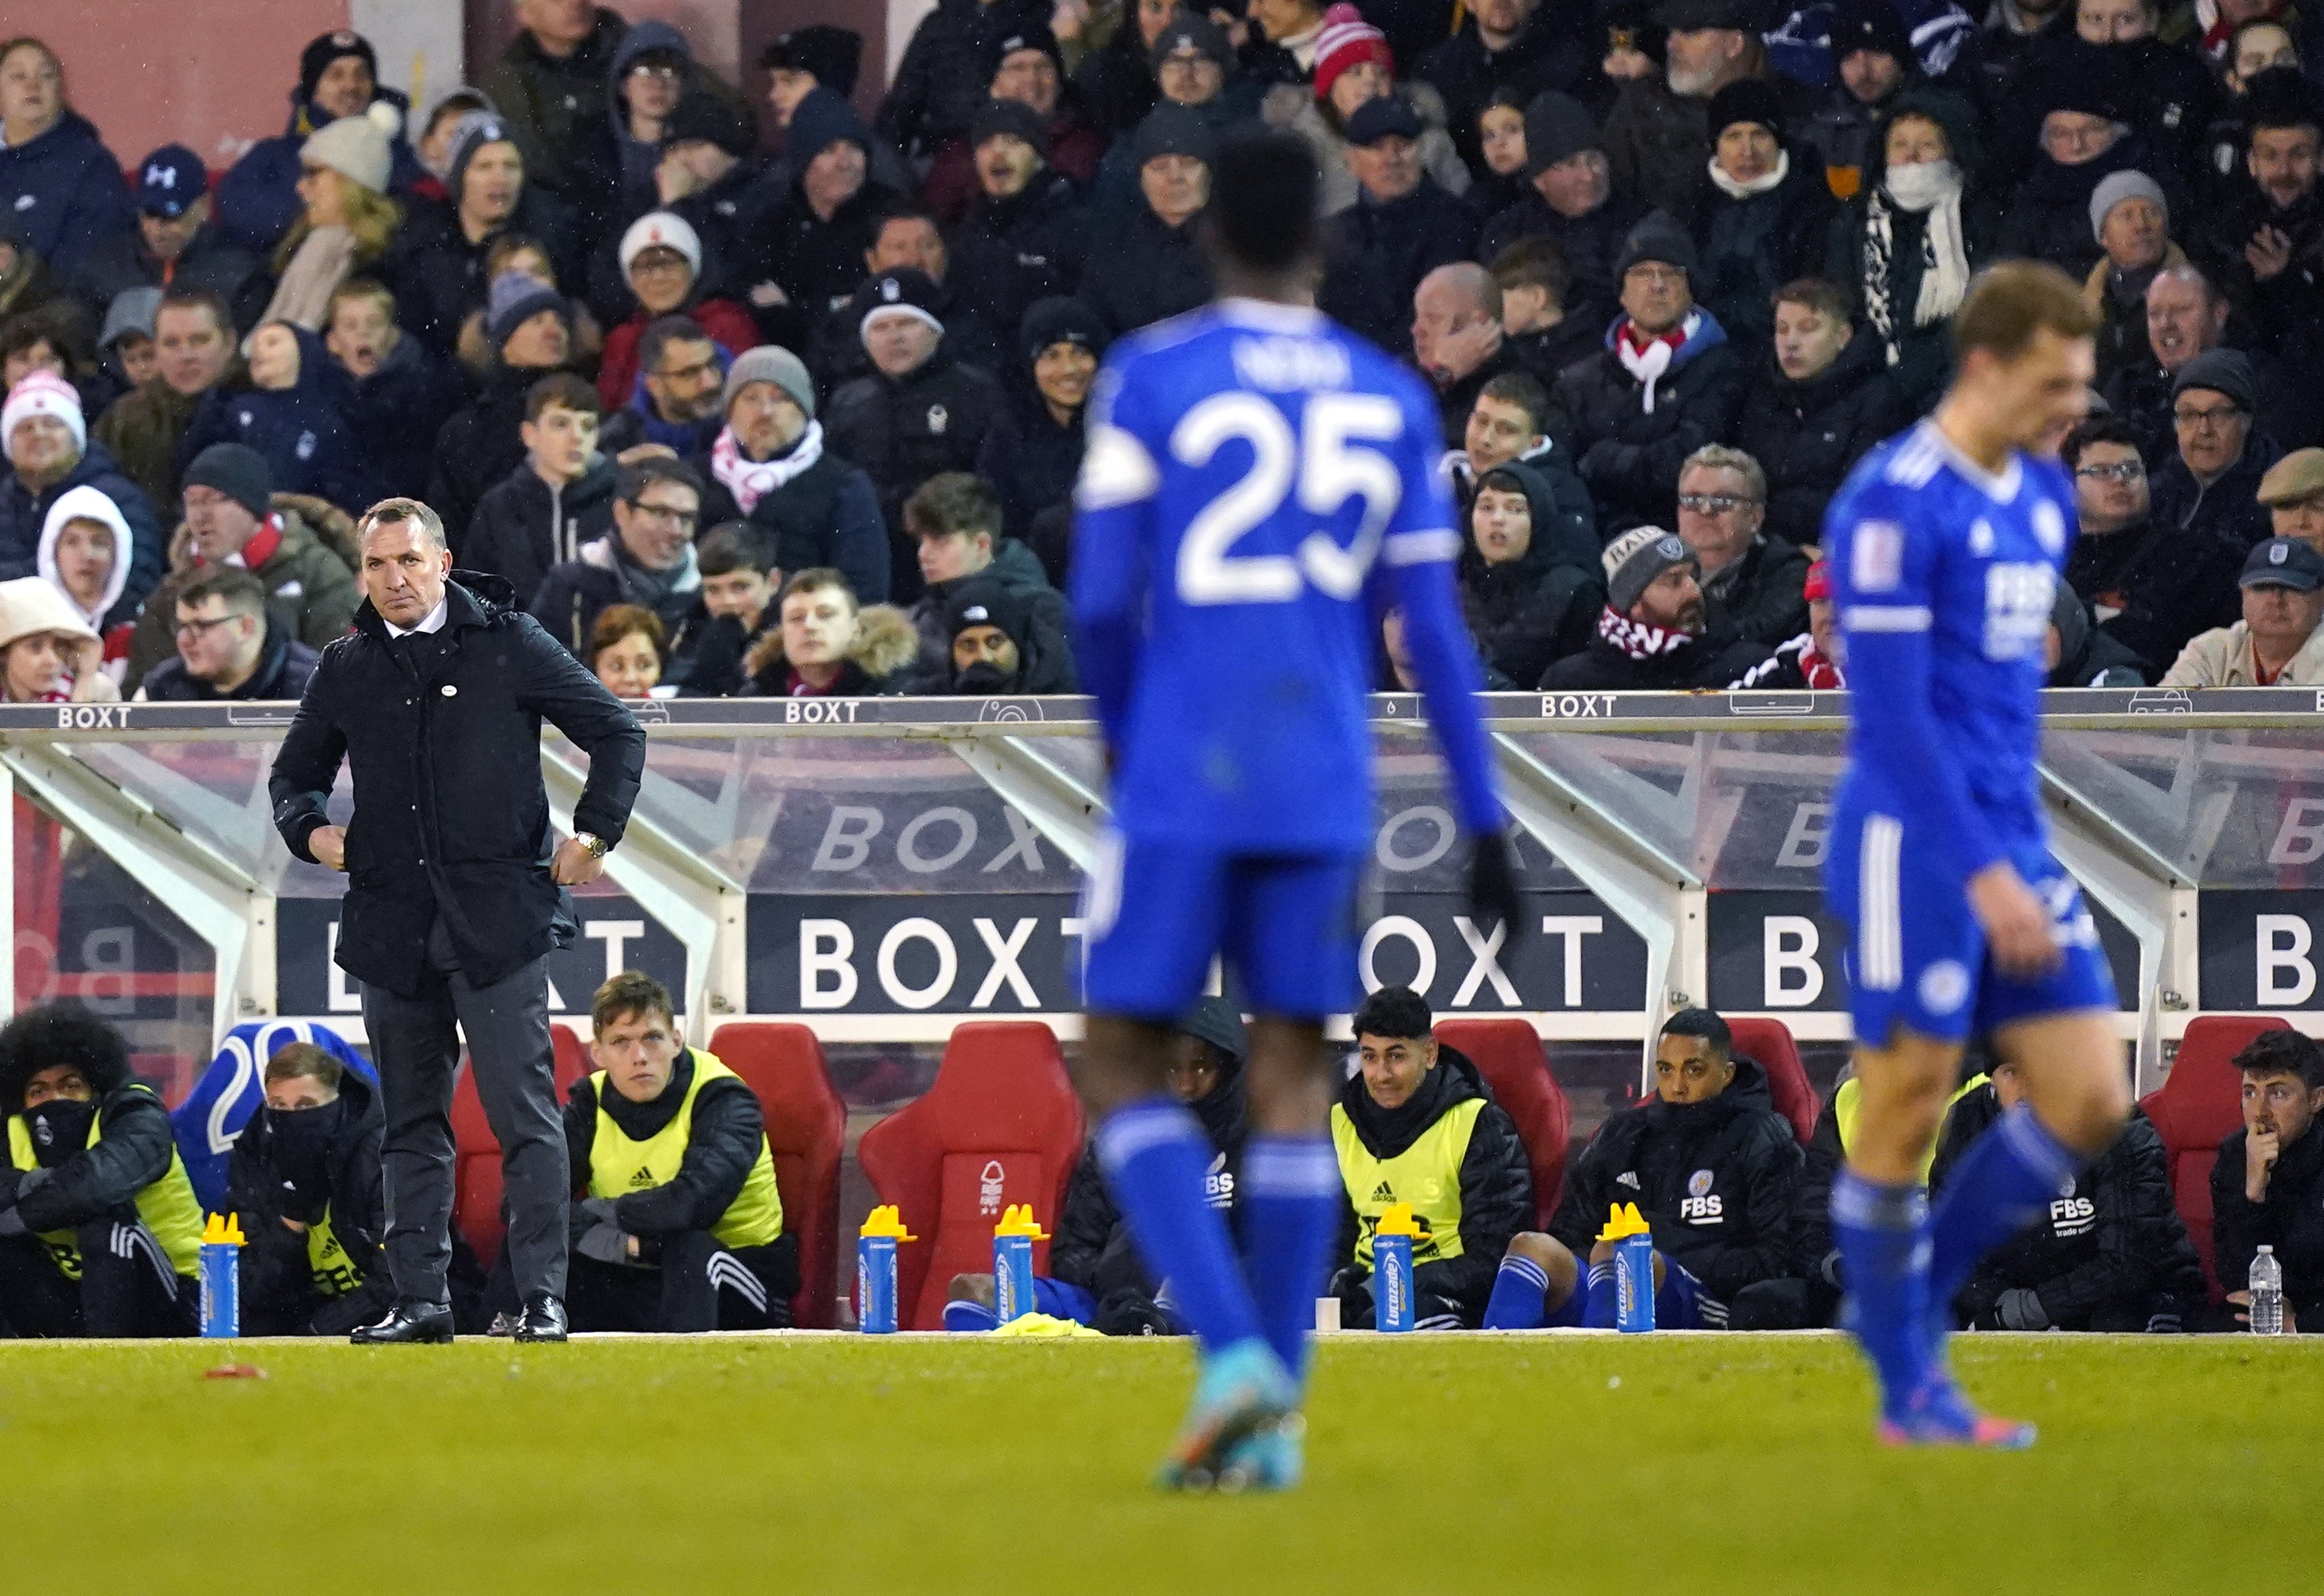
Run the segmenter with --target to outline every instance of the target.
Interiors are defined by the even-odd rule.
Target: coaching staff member
[[[449,1342],[453,1325],[447,1281],[455,1161],[448,1111],[464,1029],[486,1115],[503,1151],[511,1262],[522,1305],[517,1340],[564,1340],[568,1189],[548,1014],[546,954],[576,934],[567,888],[596,878],[638,793],[646,742],[640,725],[574,657],[520,610],[512,588],[495,576],[453,572],[439,518],[418,501],[393,498],[373,507],[356,527],[364,598],[351,633],[324,650],[272,769],[271,787],[276,826],[294,856],[349,873],[336,959],[362,983],[363,1008],[384,1099],[383,1173],[391,1215],[384,1243],[397,1301],[385,1318],[354,1332],[355,1343]],[[589,756],[589,775],[575,808],[576,834],[552,853],[539,748],[545,719]],[[352,765],[355,811],[347,827],[329,824],[325,807],[343,757]]]

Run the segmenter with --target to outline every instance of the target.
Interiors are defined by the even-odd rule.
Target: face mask
[[[318,1108],[298,1110],[263,1109],[272,1147],[272,1162],[284,1182],[287,1210],[290,1216],[310,1224],[327,1203],[330,1190],[329,1148],[342,1120],[343,1100]]]
[[[25,1112],[37,1162],[42,1169],[55,1169],[86,1149],[97,1115],[97,1104],[56,1098]]]
[[[1925,211],[1960,190],[1961,179],[1960,169],[1953,161],[1949,160],[1888,168],[1884,185],[1899,206],[1911,212]]]
[[[979,661],[958,674],[955,690],[964,694],[999,694],[1010,691],[1015,681],[1014,674],[1004,674],[995,664],[986,661]]]

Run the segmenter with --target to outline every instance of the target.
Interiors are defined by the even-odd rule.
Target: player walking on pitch
[[[1219,298],[1115,345],[1095,386],[1081,480],[1072,588],[1077,655],[1113,761],[1111,830],[1085,888],[1087,1036],[1076,1082],[1097,1117],[1100,1160],[1140,1251],[1196,1334],[1203,1367],[1191,1412],[1161,1476],[1168,1486],[1283,1489],[1298,1481],[1306,1338],[1343,1201],[1326,1117],[1334,1087],[1322,1024],[1357,998],[1358,893],[1372,830],[1371,744],[1364,696],[1384,610],[1397,609],[1452,775],[1462,829],[1475,840],[1471,888],[1487,936],[1519,933],[1510,858],[1473,700],[1480,674],[1461,619],[1452,575],[1461,543],[1435,463],[1442,439],[1435,401],[1411,372],[1311,307],[1320,246],[1314,160],[1296,135],[1260,133],[1229,142],[1216,165],[1206,228]],[[1213,954],[1224,954],[1257,1015],[1248,1068],[1252,1129],[1236,1200],[1243,1253],[1204,1195],[1211,1150],[1197,1122],[1167,1090],[1171,1027],[1201,993]]]
[[[2069,278],[2045,264],[1998,264],[1975,280],[1954,323],[1957,378],[1933,414],[1860,463],[1829,509],[1825,522],[1851,692],[1850,762],[1840,793],[1825,882],[1829,903],[1851,925],[1850,986],[1862,1115],[1831,1203],[1855,1311],[1854,1332],[1881,1385],[1880,1436],[1893,1445],[2031,1445],[2033,1427],[1978,1415],[1957,1388],[1944,1357],[1944,1311],[1982,1256],[2032,1218],[2116,1134],[2130,1106],[2122,1054],[2110,1029],[2116,994],[2080,891],[2048,850],[2038,786],[2039,707],[2052,594],[2073,540],[2074,489],[2055,457],[2034,452],[2084,412],[2097,320]],[[1974,1143],[1932,1211],[1915,1184],[1970,1033],[1986,1031],[2024,1074],[2029,1098]]]

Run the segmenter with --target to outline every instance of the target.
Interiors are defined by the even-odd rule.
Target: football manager
[[[293,855],[348,874],[336,961],[357,980],[386,1114],[382,1159],[390,1216],[384,1244],[396,1301],[384,1318],[353,1332],[357,1344],[449,1342],[453,1325],[447,1280],[455,1151],[448,1114],[464,1030],[485,1114],[503,1151],[510,1261],[522,1308],[514,1335],[521,1342],[565,1339],[568,1186],[563,1132],[553,1079],[546,957],[577,931],[567,889],[597,877],[638,793],[646,744],[642,729],[595,678],[521,610],[512,589],[498,577],[453,571],[441,522],[430,508],[393,498],[374,506],[356,526],[364,598],[352,632],[324,650],[272,772],[275,824]],[[588,779],[574,810],[576,834],[552,851],[539,748],[544,719],[588,755]],[[355,812],[346,826],[330,823],[326,806],[343,758],[352,766]]]

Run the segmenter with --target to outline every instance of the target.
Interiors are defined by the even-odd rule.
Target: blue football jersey
[[[2039,795],[2039,695],[2048,674],[2046,650],[2054,592],[2075,537],[2074,500],[2070,479],[2057,462],[2015,454],[1997,476],[1967,457],[1930,420],[1877,447],[1858,464],[1828,507],[1824,533],[1850,692],[1849,767],[1840,796],[1842,807],[1897,816],[1914,847],[1936,849],[1960,880],[2045,834]]]
[[[1415,376],[1365,341],[1309,308],[1227,299],[1115,344],[1093,390],[1077,507],[1072,589],[1076,658],[1114,753],[1113,822],[1127,839],[1196,842],[1230,852],[1349,851],[1370,843],[1372,745],[1365,705],[1384,611],[1397,609],[1436,733],[1449,757],[1462,823],[1475,832],[1499,826],[1483,735],[1471,698],[1481,675],[1460,616],[1452,573],[1461,542],[1437,462],[1443,447],[1436,404]]]

